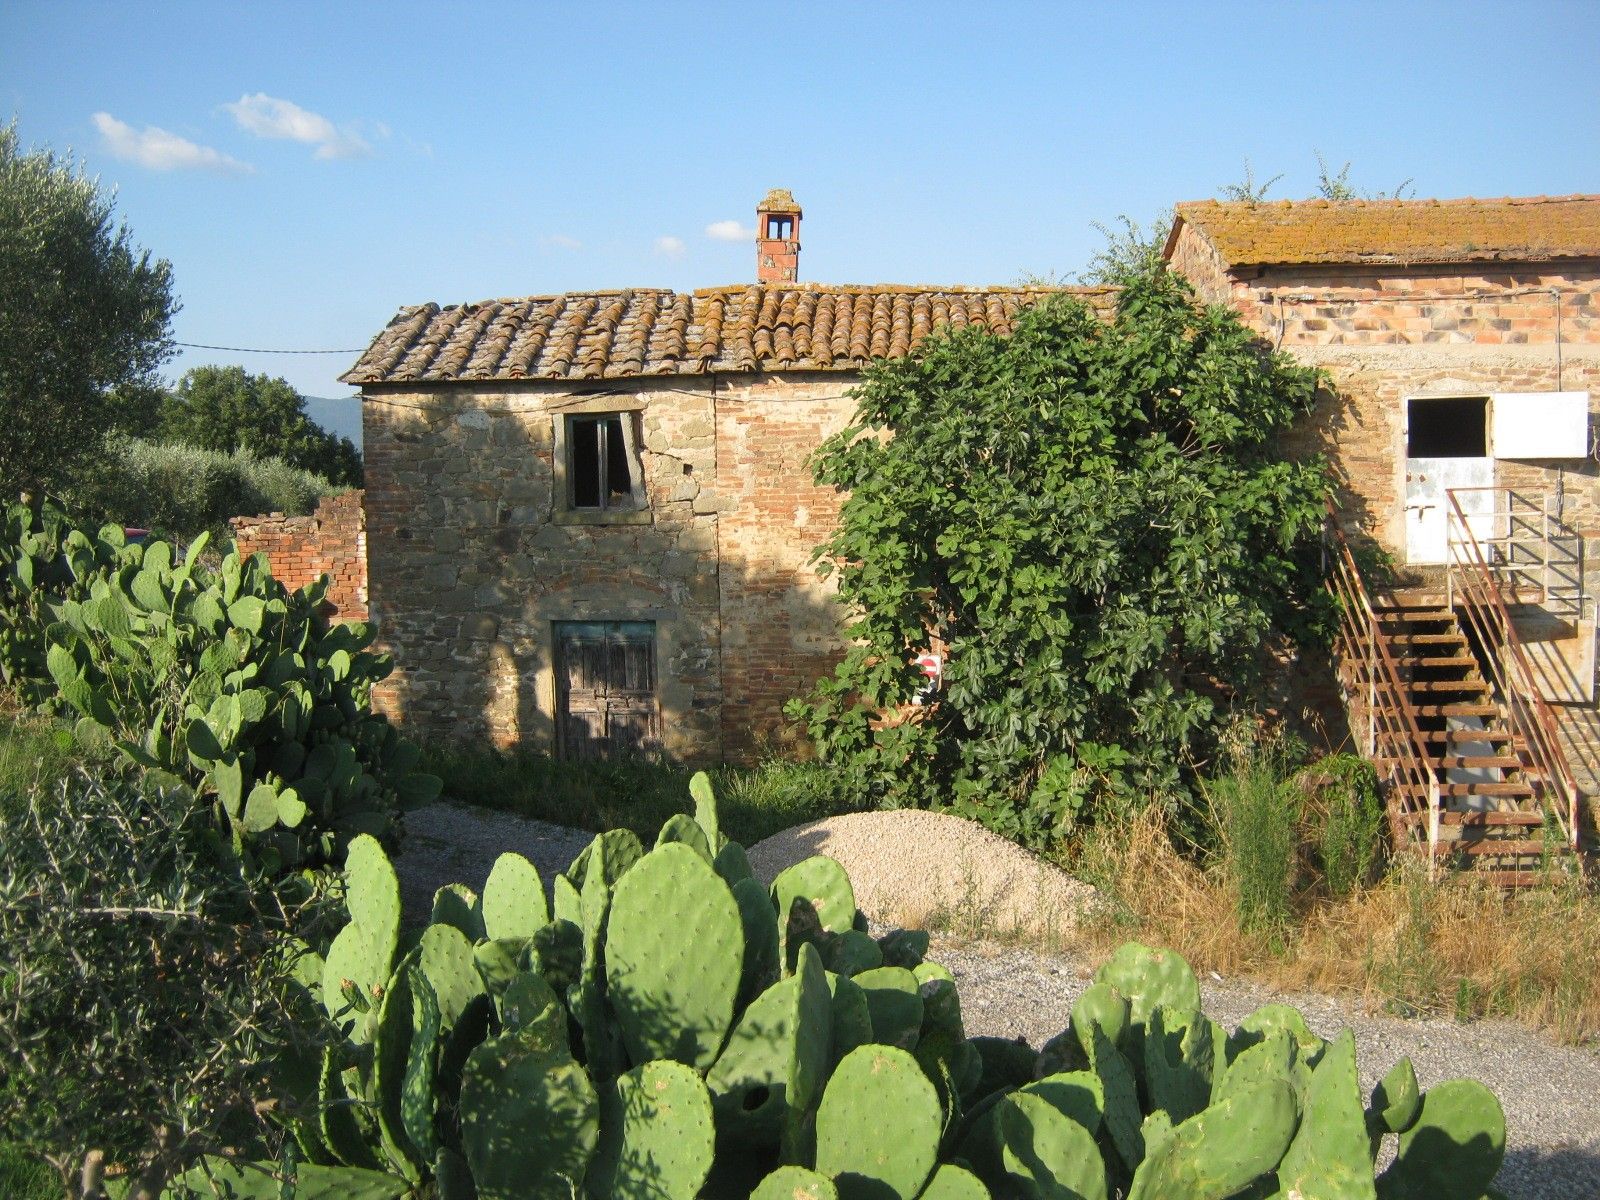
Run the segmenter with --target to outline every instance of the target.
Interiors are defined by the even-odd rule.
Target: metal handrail
[[[1391,830],[1397,847],[1411,841],[1413,826],[1404,816],[1425,817],[1428,869],[1430,879],[1437,875],[1441,804],[1440,784],[1398,667],[1391,654],[1360,571],[1330,501],[1327,527],[1334,558],[1325,585],[1338,604],[1340,625],[1334,648],[1352,717],[1359,703],[1365,720],[1364,749],[1368,757],[1384,765],[1378,777],[1394,800],[1390,810]]]
[[[1495,532],[1483,537],[1466,524],[1461,527],[1477,540],[1491,574],[1516,591],[1529,576],[1536,580],[1545,607],[1554,611],[1557,605],[1569,606],[1573,615],[1581,618],[1586,604],[1583,585],[1582,539],[1550,511],[1550,495],[1530,496],[1512,488],[1500,485],[1449,489],[1456,497],[1489,493],[1491,511],[1466,515],[1468,519],[1489,519]],[[1572,540],[1576,549],[1558,554],[1559,540]],[[1446,580],[1452,607],[1454,577]],[[1449,533],[1455,534],[1455,522],[1449,522]]]
[[[1504,597],[1453,489],[1448,491],[1451,551],[1449,569],[1453,604],[1464,611],[1479,641],[1487,667],[1506,710],[1508,724],[1529,757],[1532,769],[1542,775],[1550,788],[1556,792],[1557,804],[1547,805],[1568,844],[1578,848],[1580,791],[1560,746],[1557,719],[1538,689],[1537,678],[1506,606]]]

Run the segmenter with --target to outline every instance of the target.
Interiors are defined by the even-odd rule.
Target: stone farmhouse
[[[1060,289],[1103,307],[1115,298],[1105,289],[819,285],[799,281],[801,211],[788,192],[772,191],[758,208],[756,281],[683,294],[648,288],[402,308],[343,379],[362,390],[366,455],[367,601],[398,667],[379,702],[393,715],[422,729],[583,757],[642,747],[691,762],[749,760],[787,736],[780,706],[830,667],[839,648],[837,611],[809,559],[838,513],[839,496],[812,483],[807,456],[854,413],[849,391],[872,359],[904,355],[941,326],[976,324],[1004,334],[1020,308]],[[1450,588],[1451,503],[1501,564],[1522,553],[1508,532],[1536,525],[1542,538],[1510,599],[1549,673],[1544,697],[1572,707],[1575,730],[1593,709],[1595,580],[1589,577],[1600,518],[1593,412],[1600,394],[1600,196],[1492,200],[1179,204],[1164,254],[1207,300],[1232,305],[1269,343],[1328,370],[1334,385],[1326,402],[1295,435],[1293,449],[1327,453],[1339,477],[1343,525],[1384,545],[1423,588]]]

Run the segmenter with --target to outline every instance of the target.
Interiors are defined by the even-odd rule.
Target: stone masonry
[[[849,392],[870,360],[907,353],[940,325],[981,324],[998,333],[1043,290],[826,287],[778,281],[680,294],[639,290],[402,309],[345,379],[363,388],[371,613],[398,667],[377,698],[390,715],[430,733],[551,749],[557,745],[557,622],[652,622],[661,750],[685,762],[749,761],[792,744],[781,706],[833,666],[841,647],[837,606],[810,559],[835,524],[841,497],[812,483],[809,455],[853,415]],[[1233,305],[1267,342],[1328,371],[1333,388],[1288,442],[1291,452],[1328,454],[1352,525],[1393,549],[1404,549],[1404,408],[1407,398],[1582,390],[1600,398],[1600,250],[1488,261],[1326,260],[1250,263],[1226,256],[1206,233],[1200,206],[1180,206],[1167,258],[1207,300]],[[580,511],[570,502],[563,431],[581,414],[621,414],[644,482],[640,504],[617,511]],[[1565,461],[1500,461],[1496,482],[1566,497],[1566,520],[1600,540],[1600,478],[1593,455]],[[1449,233],[1466,209],[1434,214],[1396,209]],[[1091,304],[1107,305],[1107,292],[1079,289]]]

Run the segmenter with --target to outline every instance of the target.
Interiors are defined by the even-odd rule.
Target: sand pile
[[[784,868],[818,853],[838,860],[850,875],[859,908],[875,923],[893,927],[939,929],[967,937],[1046,936],[1069,928],[1095,897],[1094,889],[972,821],[914,809],[844,815],[801,825],[764,840],[748,851],[753,868],[767,883]]]

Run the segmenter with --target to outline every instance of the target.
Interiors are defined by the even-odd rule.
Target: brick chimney
[[[788,189],[772,189],[758,205],[756,234],[758,283],[795,283],[798,277],[798,259],[800,250],[799,229],[802,212]]]

